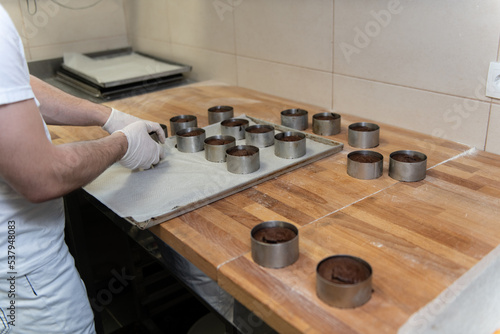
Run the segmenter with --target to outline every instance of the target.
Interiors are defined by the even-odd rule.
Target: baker
[[[162,146],[150,138],[149,132],[156,132],[162,144],[166,136],[158,123],[146,121],[107,107],[72,97],[29,75],[20,37],[4,8],[0,5],[0,276],[0,333],[45,333],[95,333],[93,315],[86,292],[64,240],[64,213],[62,196],[90,182],[112,164],[119,161],[124,167],[132,169],[147,169],[158,163],[163,156]],[[110,135],[99,140],[58,145],[52,145],[46,124],[59,125],[102,126]]]

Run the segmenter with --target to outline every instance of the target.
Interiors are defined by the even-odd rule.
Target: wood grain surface
[[[340,134],[327,137],[345,144],[342,152],[243,191],[149,229],[197,266],[245,305],[281,333],[394,333],[412,314],[432,300],[500,243],[500,225],[497,218],[500,213],[500,157],[472,149],[464,145],[381,124],[380,145],[373,149],[384,156],[384,174],[376,180],[359,180],[346,175],[346,154],[357,149],[347,144],[347,125],[366,120],[342,114],[342,129]],[[232,105],[235,109],[235,115],[244,114],[280,124],[280,111],[290,108],[308,109],[310,121],[313,114],[328,110],[246,89],[209,82],[144,95],[107,103],[119,109],[166,125],[171,117],[183,114],[197,115],[199,127],[208,125],[207,108],[217,105]],[[348,254],[361,257],[373,266],[374,294],[368,303],[356,309],[342,310],[327,306],[315,294],[315,267],[320,260],[333,254]],[[250,252],[250,229],[265,220],[283,220],[298,226],[300,238],[300,258],[294,265],[280,269],[267,269],[254,264]],[[404,149],[415,150],[428,155],[426,180],[413,183],[398,182],[388,176],[388,159],[391,152]],[[98,138],[106,134],[100,129],[50,127],[55,143]]]
[[[221,267],[219,278],[219,284],[242,300],[251,300],[257,314],[262,315],[269,323],[283,332],[332,333],[396,333],[399,327],[405,323],[411,315],[427,304],[492,250],[500,244],[500,225],[497,218],[500,213],[500,162],[499,157],[482,152],[475,152],[429,170],[425,180],[417,183],[397,183],[374,195],[300,228],[300,258],[293,266],[277,270],[262,268],[255,264],[249,253]],[[315,293],[315,271],[317,263],[324,258],[336,254],[347,254],[360,257],[370,263],[374,271],[373,282],[374,292],[370,301],[361,307],[350,310],[342,310],[329,307],[319,300]],[[271,311],[277,312],[278,316],[267,316]]]

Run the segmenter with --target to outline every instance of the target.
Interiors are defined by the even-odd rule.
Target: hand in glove
[[[120,130],[133,123],[139,121],[143,121],[152,125],[157,123],[149,121],[143,120],[130,114],[124,113],[116,109],[112,108],[112,111],[107,121],[102,127],[105,130],[110,134],[118,130]],[[159,131],[161,132],[157,132],[160,142],[163,143],[165,142],[165,135],[164,131]]]
[[[127,127],[117,131],[124,133],[127,138],[128,144],[127,152],[119,162],[123,166],[130,169],[148,169],[159,163],[160,159],[164,158],[165,154],[163,148],[150,137],[149,132],[156,132],[160,138],[160,133],[163,133],[163,139],[164,137],[163,130],[159,124],[153,122],[139,121],[126,126]]]

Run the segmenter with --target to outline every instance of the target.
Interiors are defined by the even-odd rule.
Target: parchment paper
[[[331,150],[332,146],[306,138],[306,155],[297,159],[285,159],[274,156],[274,146],[260,149],[260,170],[249,174],[234,174],[227,171],[226,163],[218,163],[210,162],[205,159],[205,152],[187,153],[179,152],[175,146],[176,142],[175,137],[169,137],[164,145],[166,156],[154,169],[142,171],[130,171],[117,163],[113,165],[95,180],[83,189],[89,193],[121,217],[129,217],[138,222],[144,222],[154,217],[160,216],[192,203],[222,192],[230,188],[241,186],[272,172],[300,162],[325,151]],[[204,128],[206,132],[206,138],[220,133],[220,124],[214,124]],[[236,145],[245,145],[245,139],[236,141]],[[256,124],[250,120],[250,125]],[[246,118],[245,115],[237,118]]]
[[[133,78],[148,76],[152,76],[174,70],[182,68],[182,66],[165,63],[134,53],[127,54],[108,58],[91,58],[79,53],[64,53],[64,66],[84,75],[96,82],[101,83],[107,83],[126,80]]]

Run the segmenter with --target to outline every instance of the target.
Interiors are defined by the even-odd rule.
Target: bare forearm
[[[36,97],[40,103],[39,109],[47,124],[56,125],[98,126],[102,126],[108,118],[112,108],[72,96],[52,86],[33,76],[32,75],[30,83]]]
[[[123,133],[119,132],[105,138],[95,141],[72,143],[55,146],[53,159],[50,163],[45,171],[46,177],[42,184],[36,186],[37,191],[32,193],[27,198],[34,202],[41,202],[62,196],[72,191],[89,183],[106,170],[109,166],[123,157],[127,150],[127,139]]]
[[[104,138],[94,141],[73,143],[55,146],[46,137],[40,116],[33,100],[27,100],[17,103],[0,106],[0,156],[5,158],[0,158],[0,174],[7,183],[19,193],[32,202],[41,202],[62,196],[90,182],[112,164],[122,158],[127,151],[129,141],[121,131]],[[24,131],[20,131],[19,123]]]
[[[98,140],[58,145],[53,145],[47,137],[45,132],[40,114],[33,99],[29,99],[15,103],[0,105],[0,176],[16,191],[32,202],[41,202],[59,197],[85,185],[93,180],[112,164],[118,161],[124,166],[131,169],[141,168],[146,169],[159,162],[163,155],[161,147],[150,138],[149,132],[155,131],[160,137],[163,131],[157,123],[151,123],[140,121],[130,124],[120,131],[115,131],[109,136]]]

